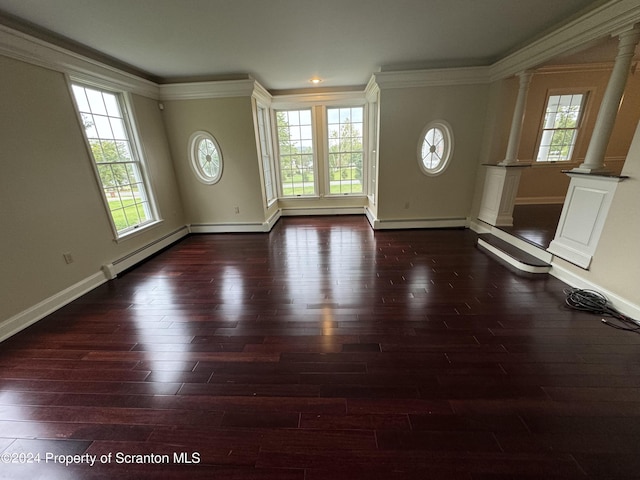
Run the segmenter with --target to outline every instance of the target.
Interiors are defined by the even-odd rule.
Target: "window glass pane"
[[[86,94],[89,104],[89,111],[94,114],[105,115],[107,114],[102,92],[93,89],[85,88]]]
[[[92,138],[98,138],[97,130],[96,130],[92,115],[86,113],[82,113],[81,116],[82,122],[87,138],[91,139]]]
[[[117,118],[110,118],[109,121],[110,121],[111,129],[114,138],[118,140],[127,140],[127,137],[125,128],[124,123],[121,119]]]
[[[132,156],[129,144],[130,143],[122,141],[118,142],[106,141],[102,141],[103,149],[104,149],[106,145],[109,149],[114,149],[114,157],[116,157],[114,161],[131,161],[133,157]]]
[[[114,137],[112,132],[110,123],[108,117],[98,115],[94,115],[93,119],[97,132],[98,138],[107,139],[113,139]]]
[[[84,89],[81,87],[74,85],[73,84],[72,89],[75,100],[78,106],[78,110],[81,112],[85,112],[89,111],[89,106]]]
[[[300,114],[299,115],[300,121],[299,119],[300,125],[310,125],[312,124],[311,117],[311,110],[302,110],[296,113]]]
[[[111,94],[104,94],[103,97],[106,109],[106,114],[112,117],[120,117],[120,108],[116,96]]]

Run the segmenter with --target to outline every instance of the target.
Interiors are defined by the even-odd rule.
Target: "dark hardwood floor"
[[[532,244],[544,249],[548,247],[555,236],[562,210],[564,204],[541,204],[539,205],[515,205],[513,212],[513,226],[507,227],[499,227],[503,230]]]
[[[517,276],[475,247],[475,234],[468,230],[372,231],[363,217],[282,218],[270,234],[194,235],[117,279],[105,284],[0,345],[0,479],[285,479],[290,480],[416,479],[481,480],[530,479],[640,479],[640,336],[604,326],[597,317],[563,308],[565,284],[549,276],[534,278]]]

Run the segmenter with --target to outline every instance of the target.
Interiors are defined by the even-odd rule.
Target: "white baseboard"
[[[106,282],[107,278],[103,272],[98,272],[63,290],[53,295],[33,306],[11,317],[0,324],[0,342],[6,339],[31,325],[90,291]]]
[[[300,208],[282,207],[282,216],[309,216],[320,215],[318,216],[327,215],[362,215],[364,213],[364,207],[322,207]]]
[[[192,233],[255,233],[266,232],[270,230],[267,222],[261,223],[226,223],[204,224],[191,224],[188,230]]]
[[[103,265],[102,269],[105,275],[108,279],[112,279],[122,272],[181,239],[189,233],[189,228],[184,226],[130,253],[119,259],[117,259],[108,264]]]
[[[560,280],[575,288],[594,290],[602,294],[607,297],[614,308],[624,315],[634,319],[640,323],[640,306],[634,303],[629,300],[618,295],[595,283],[591,282],[577,274],[561,266],[554,262],[551,269],[550,274]]]
[[[463,218],[425,219],[409,219],[387,220],[374,219],[368,217],[373,229],[375,230],[394,229],[424,229],[447,228],[469,228],[469,218]]]
[[[280,218],[282,215],[282,211],[281,209],[277,209],[275,213],[265,222],[263,223],[264,229],[265,227],[264,231],[269,232],[271,231],[273,227]]]
[[[378,221],[374,214],[368,207],[364,207],[364,212],[367,219],[372,229],[376,230],[375,229],[376,222]]]

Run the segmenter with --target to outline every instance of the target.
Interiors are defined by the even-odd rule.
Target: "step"
[[[522,250],[503,239],[489,233],[478,235],[477,243],[479,247],[499,258],[501,260],[521,271],[529,273],[542,274],[547,273],[551,270],[551,265]]]

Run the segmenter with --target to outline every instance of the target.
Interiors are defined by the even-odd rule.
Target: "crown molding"
[[[365,88],[365,96],[369,102],[374,102],[378,101],[378,97],[379,95],[380,89],[376,82],[375,75],[372,75],[370,79]]]
[[[640,21],[640,5],[637,0],[613,0],[555,30],[543,37],[527,45],[510,55],[494,63],[490,68],[490,76],[492,81],[509,77],[521,71],[539,66],[559,55],[596,40],[627,30]]]
[[[363,105],[367,102],[363,91],[347,91],[344,92],[301,93],[301,94],[280,95],[274,96],[272,102],[273,106],[277,108],[286,108],[289,106],[297,106],[306,105],[311,106],[321,104],[328,105],[338,103],[344,106],[353,105]]]
[[[233,80],[198,82],[191,82],[168,84],[164,84],[159,86],[161,100],[178,100],[201,99],[253,96],[257,81],[252,78],[238,80]]]
[[[101,84],[154,99],[159,99],[159,91],[156,83],[141,78],[84,56],[54,45],[0,24],[0,54],[35,65],[67,74],[73,77],[91,78],[99,80]]]
[[[267,106],[271,105],[273,97],[258,81],[254,81],[254,87],[252,95],[256,100]]]
[[[613,70],[614,62],[597,62],[599,63],[577,64],[570,64],[546,65],[535,69],[534,74],[537,75],[571,73],[584,73],[609,71]]]
[[[374,72],[372,79],[380,89],[438,86],[467,85],[476,84],[489,83],[490,79],[489,74],[489,67],[462,67],[458,68],[450,68],[421,70]]]

